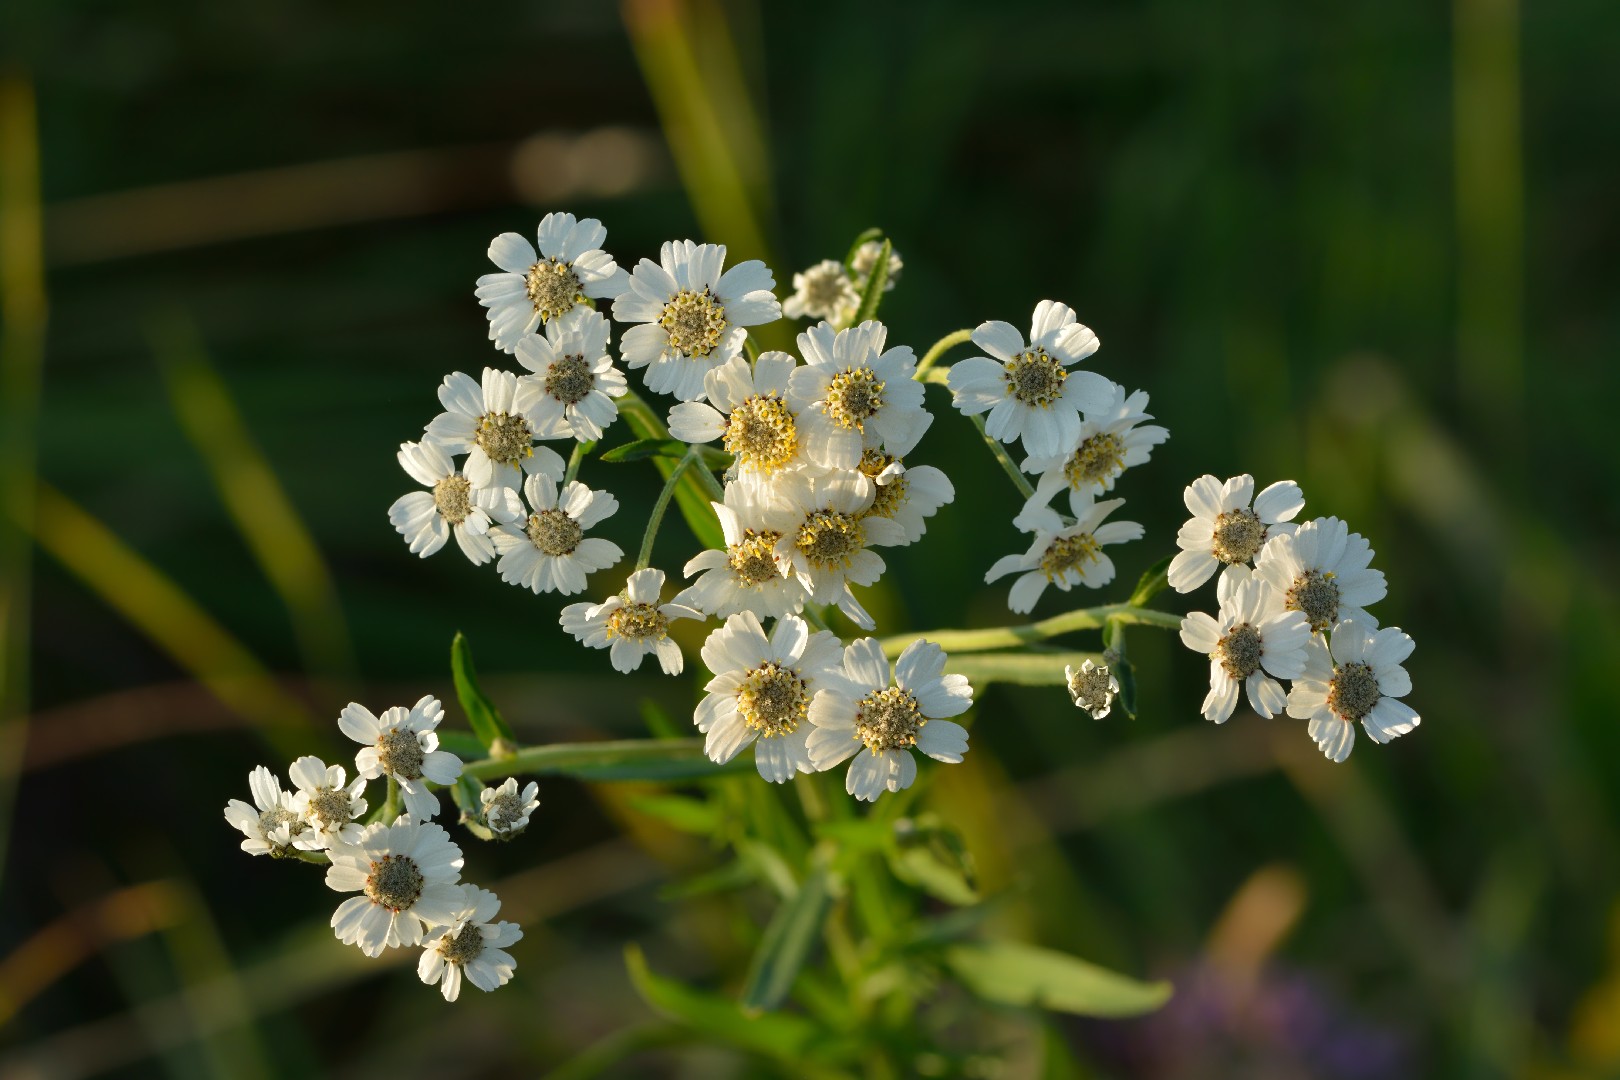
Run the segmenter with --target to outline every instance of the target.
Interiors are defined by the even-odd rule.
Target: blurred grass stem
[[[914,377],[921,381],[930,381],[924,378],[944,353],[955,346],[969,342],[973,331],[969,329],[961,329],[946,335],[929,348],[918,363]]]

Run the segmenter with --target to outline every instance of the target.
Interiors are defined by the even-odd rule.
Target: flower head
[[[814,464],[835,469],[857,468],[864,448],[879,448],[901,457],[916,446],[932,419],[924,407],[924,388],[913,378],[916,358],[908,345],[885,349],[887,330],[881,322],[871,321],[839,331],[827,322],[817,323],[797,337],[805,363],[791,372],[788,398],[799,416],[799,431],[807,458]]]
[[[688,443],[704,443],[721,439],[726,450],[734,455],[738,476],[766,479],[803,462],[797,412],[788,403],[788,386],[796,361],[787,353],[773,351],[762,353],[751,368],[746,357],[738,356],[710,370],[703,381],[708,402],[686,401],[671,408],[668,428],[672,437]]]
[[[525,831],[533,811],[539,807],[538,783],[531,781],[520,791],[516,778],[508,778],[499,786],[483,789],[480,794],[482,816],[486,825],[499,838],[510,839]]]
[[[1288,716],[1309,720],[1308,733],[1330,761],[1343,762],[1353,749],[1356,722],[1360,722],[1373,742],[1384,743],[1415,730],[1421,717],[1401,699],[1411,691],[1411,679],[1402,664],[1415,648],[1412,639],[1397,627],[1379,629],[1369,620],[1355,618],[1339,622],[1333,629],[1330,643],[1313,636],[1306,647],[1306,664],[1288,694],[1286,709]]]
[[[425,985],[439,984],[445,1001],[456,1001],[464,978],[482,991],[491,991],[509,982],[515,972],[515,959],[504,950],[521,940],[523,933],[517,924],[505,921],[493,922],[501,903],[494,893],[470,884],[462,884],[462,907],[450,924],[440,933],[422,941],[423,951],[418,964],[418,974]]]
[[[776,501],[769,505],[765,520],[780,537],[774,549],[778,564],[787,563],[814,603],[835,603],[858,625],[869,630],[875,623],[850,591],[850,585],[873,585],[885,570],[885,562],[871,547],[905,543],[905,528],[889,518],[864,516],[873,504],[872,485],[859,472],[839,470],[816,475],[804,472],[785,475],[775,486]]]
[[[450,454],[468,454],[462,470],[475,488],[499,486],[517,490],[524,476],[544,472],[560,482],[566,469],[563,459],[547,447],[534,445],[542,436],[540,427],[528,410],[530,394],[521,393],[517,375],[486,367],[481,384],[460,371],[445,377],[438,394],[445,410],[428,424],[427,436]]]
[[[664,243],[658,264],[643,258],[631,276],[628,290],[613,303],[613,319],[638,324],[625,331],[619,343],[628,369],[647,368],[646,383],[655,392],[671,394],[683,401],[697,400],[704,395],[704,377],[709,370],[740,354],[747,327],[779,319],[782,310],[772,291],[775,282],[768,268],[758,260],[745,261],[722,273],[726,252],[725,246],[682,241]]]
[[[628,286],[628,276],[602,248],[607,230],[595,219],[576,220],[570,213],[548,213],[537,229],[538,252],[518,233],[503,233],[492,241],[487,255],[503,272],[478,277],[476,293],[480,304],[488,309],[489,336],[499,350],[509,353],[536,327],[567,315],[585,300],[618,298]]]
[[[806,318],[827,320],[835,325],[846,325],[854,318],[860,303],[860,296],[843,263],[836,260],[824,260],[793,276],[794,294],[781,306],[785,317],[796,319]]]
[[[1211,475],[1203,475],[1185,489],[1184,502],[1193,516],[1182,527],[1176,540],[1181,549],[1168,568],[1168,583],[1178,592],[1187,593],[1205,583],[1222,566],[1248,565],[1262,550],[1268,541],[1291,533],[1295,527],[1290,521],[1304,508],[1304,495],[1295,481],[1278,481],[1255,495],[1253,476],[1244,474],[1221,482]]]
[[[1110,491],[1125,470],[1149,461],[1153,447],[1167,440],[1170,434],[1164,427],[1156,425],[1138,426],[1154,417],[1145,412],[1148,402],[1147,392],[1138,391],[1127,396],[1123,387],[1112,383],[1112,397],[1106,409],[1083,412],[1077,444],[1065,453],[1046,457],[1029,457],[1022,464],[1023,472],[1039,474],[1031,505],[1046,505],[1057,491],[1065,489],[1096,495]]]
[[[1013,325],[997,321],[984,322],[972,334],[973,342],[990,355],[964,359],[951,367],[947,379],[956,409],[970,416],[988,412],[984,427],[989,436],[1005,443],[1021,438],[1026,452],[1033,457],[1044,458],[1067,454],[1081,442],[1081,411],[1100,413],[1108,410],[1114,395],[1114,383],[1094,371],[1069,369],[1097,351],[1100,343],[1094,332],[1078,322],[1075,313],[1065,305],[1047,300],[1036,306],[1028,344]]]
[[[284,856],[290,847],[297,845],[309,828],[293,796],[282,789],[279,781],[267,767],[258,766],[249,775],[250,790],[254,800],[251,805],[241,800],[230,800],[225,809],[225,819],[246,836],[240,848],[253,855]]]
[[[972,689],[964,675],[943,675],[947,655],[934,643],[917,639],[902,652],[896,663],[892,683],[887,659],[875,638],[861,638],[847,647],[844,654],[842,678],[833,680],[813,697],[808,716],[814,727],[806,746],[817,771],[829,769],[854,756],[846,776],[846,791],[860,800],[873,801],[885,790],[894,791],[910,786],[917,774],[913,748],[938,761],[958,764],[967,750],[967,730],[946,718],[963,714],[972,704]]]
[[[409,816],[424,820],[432,817],[440,810],[437,796],[425,786],[427,781],[442,785],[453,784],[461,772],[462,762],[453,754],[439,749],[435,729],[445,715],[439,700],[427,694],[408,710],[397,706],[387,709],[380,718],[353,701],[340,713],[339,726],[344,735],[364,745],[356,756],[357,775],[368,780],[388,776],[399,784]]]
[[[525,480],[524,491],[532,510],[524,521],[504,526],[491,534],[494,546],[501,553],[497,568],[504,582],[526,587],[537,594],[554,591],[567,595],[584,591],[588,574],[615,565],[624,555],[617,545],[604,539],[584,536],[586,531],[618,510],[618,502],[611,493],[593,491],[578,481],[570,481],[559,493],[554,479],[538,473]]]
[[[863,453],[858,472],[870,482],[873,500],[864,516],[890,519],[899,525],[905,534],[902,546],[917,542],[926,531],[925,519],[934,515],[940,507],[953,501],[955,494],[954,487],[942,471],[932,466],[906,467],[900,458],[869,448]]]
[[[1185,616],[1181,628],[1181,639],[1188,648],[1209,656],[1211,688],[1201,708],[1204,718],[1215,723],[1224,723],[1234,712],[1240,688],[1246,691],[1251,707],[1264,719],[1283,711],[1289,697],[1277,679],[1296,679],[1304,669],[1311,627],[1301,614],[1284,609],[1279,595],[1262,579],[1243,566],[1235,566],[1219,581],[1220,606],[1217,619],[1198,611]]]
[[[432,822],[418,823],[403,815],[390,825],[379,823],[364,828],[355,843],[337,841],[328,851],[331,862],[325,881],[334,891],[363,893],[341,902],[330,922],[340,942],[358,945],[367,956],[377,957],[387,948],[420,944],[425,925],[444,925],[453,922],[465,904],[457,882],[463,862],[462,854],[442,827]]]
[[[1077,584],[1097,589],[1112,581],[1116,567],[1103,549],[1107,545],[1140,539],[1144,528],[1134,521],[1103,522],[1106,517],[1125,502],[1122,498],[1093,503],[1087,494],[1073,493],[1072,499],[1076,522],[1068,526],[1051,507],[1026,508],[1014,522],[1021,528],[1034,533],[1034,541],[1025,553],[1006,556],[996,562],[984,577],[987,583],[1011,573],[1022,572],[1009,593],[1009,610],[1019,614],[1031,612],[1049,583],[1066,592]]]
[[[569,436],[581,442],[601,439],[604,429],[616,419],[619,410],[613,399],[624,395],[628,388],[625,376],[614,366],[608,352],[610,328],[606,317],[583,306],[545,325],[545,335],[525,334],[514,350],[517,361],[535,374],[519,377],[519,394],[543,437]]]
[[[407,474],[430,489],[403,495],[389,507],[389,521],[407,542],[411,552],[424,558],[439,551],[452,533],[463,553],[475,564],[482,565],[492,559],[495,549],[488,535],[492,522],[506,522],[522,514],[516,492],[503,487],[476,487],[454,464],[449,455],[433,441],[402,443],[397,458]]]
[[[808,593],[793,571],[792,561],[776,549],[790,523],[782,511],[772,511],[773,493],[755,485],[733,482],[726,485],[723,503],[711,503],[721,524],[726,546],[724,550],[706,549],[688,561],[683,570],[685,576],[698,578],[675,598],[676,602],[722,618],[748,610],[761,618],[779,617],[801,609]]]
[[[882,252],[882,240],[866,240],[858,246],[850,262],[850,270],[855,276],[855,287],[863,292]],[[894,289],[904,265],[900,254],[891,247],[884,289],[885,293]]]
[[[732,616],[708,637],[702,649],[703,660],[714,676],[705,687],[706,695],[694,713],[694,724],[707,735],[705,752],[715,763],[726,763],[751,744],[755,744],[755,764],[762,778],[779,784],[791,778],[796,771],[814,772],[806,746],[812,728],[806,716],[814,693],[842,673],[843,652],[837,637],[826,631],[811,632],[805,620],[791,614],[778,620],[768,639],[757,617],[747,612]]]
[[[1351,618],[1373,627],[1377,623],[1364,609],[1386,596],[1388,586],[1383,572],[1370,568],[1373,551],[1364,536],[1349,532],[1347,524],[1336,517],[1314,519],[1299,526],[1292,534],[1278,537],[1261,551],[1254,571],[1282,595],[1285,607],[1305,614],[1314,632],[1321,633],[1337,622]]]
[[[560,620],[562,627],[589,648],[609,648],[612,667],[624,674],[637,669],[647,654],[656,654],[665,674],[676,675],[683,670],[684,660],[678,645],[667,635],[670,621],[681,618],[702,619],[702,612],[678,603],[659,604],[666,575],[660,569],[644,568],[630,575],[622,592],[599,604],[579,603],[569,605],[562,610]]]
[[[1065,665],[1065,683],[1075,706],[1085,711],[1095,720],[1104,719],[1110,714],[1113,702],[1120,690],[1120,684],[1107,665],[1098,665],[1087,658],[1078,670],[1071,665]]]
[[[325,848],[338,841],[353,843],[358,840],[361,830],[360,818],[365,812],[367,803],[363,796],[366,785],[364,776],[345,784],[346,772],[341,765],[326,766],[319,757],[305,756],[296,760],[289,769],[289,775],[295,787],[294,805],[309,828],[298,846],[313,848]]]

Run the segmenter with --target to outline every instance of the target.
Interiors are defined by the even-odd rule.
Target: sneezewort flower
[[[1226,721],[1235,710],[1240,689],[1246,691],[1252,709],[1264,719],[1283,711],[1289,698],[1278,679],[1296,679],[1304,669],[1306,658],[1305,647],[1312,634],[1304,616],[1285,609],[1278,594],[1245,566],[1235,566],[1219,582],[1220,606],[1217,619],[1198,611],[1185,616],[1181,626],[1181,641],[1189,648],[1210,657],[1210,690],[1200,710],[1205,719],[1218,724]]]
[[[1369,567],[1374,553],[1368,541],[1359,534],[1350,532],[1346,523],[1334,516],[1309,520],[1290,535],[1282,536],[1264,546],[1256,563],[1255,572],[1277,590],[1287,608],[1305,614],[1315,632],[1322,633],[1336,623],[1350,618],[1376,627],[1376,620],[1364,609],[1385,597],[1388,588],[1384,573]]]
[[[706,401],[689,401],[676,404],[669,413],[668,430],[673,438],[692,444],[721,440],[725,449],[735,456],[735,468],[739,477],[765,480],[804,461],[799,433],[798,415],[787,399],[790,377],[797,362],[789,353],[770,351],[761,354],[751,367],[746,357],[739,356],[709,371],[704,380]]]
[[[445,1001],[454,1001],[458,998],[463,978],[481,990],[488,992],[506,984],[515,973],[515,959],[504,950],[521,940],[523,933],[517,924],[505,921],[493,922],[501,905],[495,893],[470,884],[462,884],[462,908],[448,927],[422,942],[423,952],[418,963],[419,978],[427,985],[439,984]]]
[[[628,286],[628,276],[602,248],[607,230],[595,219],[576,220],[571,213],[550,213],[543,218],[537,230],[538,252],[518,233],[503,233],[492,241],[487,255],[503,272],[478,277],[476,293],[480,304],[488,309],[489,336],[499,350],[511,354],[523,337],[542,325],[578,309],[586,299],[600,300],[618,297]]]
[[[520,790],[517,778],[507,778],[500,786],[485,788],[480,792],[481,812],[485,825],[500,839],[511,839],[524,831],[534,810],[539,807],[538,784],[532,781]]]
[[[425,786],[428,781],[441,785],[453,784],[461,773],[462,763],[454,754],[441,750],[435,729],[445,715],[439,700],[426,694],[408,710],[398,706],[387,709],[380,718],[358,703],[352,702],[340,713],[339,726],[344,735],[364,745],[356,756],[357,775],[368,780],[386,776],[398,782],[408,816],[423,820],[433,817],[440,809],[437,796]]]
[[[861,801],[874,801],[884,790],[899,791],[914,782],[917,767],[912,749],[944,763],[959,763],[969,747],[966,729],[948,719],[966,712],[972,706],[972,689],[964,675],[945,675],[946,654],[934,643],[917,639],[899,655],[891,682],[889,664],[876,638],[861,638],[845,648],[842,677],[834,679],[812,699],[808,716],[814,727],[806,746],[815,769],[825,771],[853,757],[846,776],[846,791]]]
[[[782,520],[784,515],[769,508],[774,494],[765,487],[736,482],[726,484],[723,503],[710,503],[719,519],[726,545],[725,550],[706,549],[688,561],[683,570],[685,577],[697,576],[695,581],[674,598],[676,602],[722,618],[748,610],[760,618],[778,617],[801,610],[808,593],[793,571],[792,561],[776,549],[790,522]]]
[[[904,533],[903,546],[917,542],[926,532],[925,519],[931,517],[944,505],[953,501],[955,494],[953,485],[941,470],[927,465],[907,468],[900,458],[874,449],[863,452],[858,471],[871,485],[872,503],[864,513],[865,518],[887,518],[899,525]]]
[[[1031,505],[1047,505],[1055,494],[1063,490],[1084,491],[1097,495],[1113,490],[1115,483],[1125,470],[1149,461],[1152,448],[1168,440],[1169,432],[1162,426],[1141,423],[1154,418],[1145,412],[1149,394],[1140,390],[1127,396],[1124,388],[1115,384],[1112,388],[1112,397],[1106,409],[1083,412],[1078,442],[1064,454],[1026,458],[1021,467],[1025,473],[1039,474]]]
[[[1120,690],[1119,682],[1107,665],[1098,665],[1088,658],[1078,670],[1071,665],[1065,665],[1065,683],[1074,705],[1087,713],[1095,720],[1104,719],[1110,714],[1113,702]]]
[[[879,448],[892,455],[903,456],[913,449],[933,420],[924,407],[924,387],[913,378],[917,361],[909,346],[886,347],[887,328],[873,319],[842,331],[823,321],[799,334],[798,341],[805,364],[791,371],[788,398],[799,417],[798,428],[806,458],[814,464],[833,469],[855,469],[865,448]]]
[[[358,840],[361,830],[360,818],[365,813],[367,802],[362,796],[366,786],[366,778],[357,776],[352,782],[346,783],[346,770],[340,765],[327,766],[319,757],[303,756],[292,763],[288,775],[295,786],[294,805],[309,828],[297,845],[313,849],[325,848],[338,841],[353,843]]]
[[[515,349],[515,359],[534,374],[518,377],[520,395],[543,438],[571,437],[580,442],[598,440],[619,413],[614,399],[623,396],[629,388],[624,374],[615,367],[608,352],[610,329],[605,316],[586,308],[579,308],[547,324],[544,335],[530,334],[520,340]]]
[[[1027,552],[1002,557],[985,573],[986,584],[1009,574],[1022,572],[1011,588],[1008,602],[1011,612],[1022,614],[1032,611],[1049,583],[1066,592],[1078,584],[1097,589],[1112,581],[1116,570],[1111,559],[1103,550],[1104,546],[1140,539],[1144,528],[1134,521],[1103,522],[1108,515],[1124,503],[1123,498],[1093,503],[1087,495],[1075,494],[1072,500],[1076,521],[1068,526],[1050,506],[1023,511],[1014,523],[1035,536]]]
[[[480,382],[459,371],[445,377],[438,394],[445,410],[427,425],[427,437],[451,454],[468,454],[462,470],[475,489],[496,486],[518,489],[524,476],[544,472],[560,482],[567,467],[557,452],[534,443],[544,436],[529,409],[531,394],[521,394],[517,375],[486,367]]]
[[[889,518],[864,516],[874,502],[870,483],[855,470],[838,470],[815,475],[805,472],[788,474],[773,484],[776,501],[768,508],[766,520],[780,537],[774,549],[777,561],[787,563],[814,603],[834,603],[861,628],[870,629],[876,624],[852,593],[850,585],[873,585],[886,569],[883,559],[871,548],[905,543],[905,528]]]
[[[787,318],[827,320],[835,325],[847,325],[856,314],[860,301],[860,295],[844,264],[836,260],[824,260],[793,276],[794,294],[783,303],[783,313]]]
[[[562,627],[588,648],[609,648],[612,667],[623,674],[634,671],[648,654],[656,654],[665,674],[676,675],[683,670],[684,660],[678,645],[667,636],[670,621],[681,618],[703,619],[702,612],[678,603],[659,604],[665,578],[661,570],[645,568],[630,575],[622,592],[599,604],[577,603],[563,608],[560,618]]]
[[[405,472],[430,490],[411,492],[399,498],[389,508],[389,521],[408,544],[411,552],[425,558],[441,549],[452,534],[466,557],[478,566],[492,559],[495,549],[489,535],[492,523],[502,523],[521,516],[522,508],[515,491],[502,487],[477,488],[455,465],[447,452],[432,441],[402,443],[397,457]]]
[[[588,574],[611,567],[624,556],[617,544],[600,538],[585,536],[585,531],[615,513],[619,504],[611,493],[593,491],[577,480],[569,482],[559,494],[556,483],[548,476],[537,474],[526,479],[524,490],[532,511],[524,519],[494,530],[491,537],[500,557],[497,567],[502,581],[526,587],[537,594],[554,591],[568,596],[585,590]]]
[[[1327,758],[1337,763],[1346,759],[1353,748],[1356,722],[1360,722],[1373,742],[1386,743],[1417,728],[1421,717],[1401,699],[1412,690],[1411,679],[1402,664],[1414,649],[1413,639],[1395,627],[1379,629],[1371,621],[1357,618],[1339,622],[1332,630],[1330,643],[1314,635],[1307,646],[1305,669],[1291,687],[1286,708],[1289,716],[1309,721],[1308,732]]]
[[[243,833],[245,837],[240,849],[254,855],[284,856],[308,828],[292,795],[281,788],[279,780],[266,766],[258,766],[249,774],[249,786],[254,802],[249,804],[241,800],[229,800],[224,813],[229,824]]]
[[[1303,508],[1305,500],[1301,489],[1294,481],[1278,481],[1255,495],[1253,477],[1247,473],[1221,482],[1211,475],[1201,476],[1185,489],[1184,502],[1193,515],[1178,532],[1177,543],[1181,549],[1168,568],[1168,583],[1178,592],[1187,593],[1208,581],[1221,567],[1247,565],[1259,555],[1269,540],[1283,537],[1295,529],[1291,521]]]
[[[357,945],[366,956],[377,957],[387,948],[419,945],[425,925],[449,925],[462,909],[464,897],[457,882],[463,863],[462,855],[445,830],[434,822],[419,823],[402,816],[389,825],[378,823],[365,828],[355,843],[336,842],[328,851],[331,862],[325,881],[334,891],[362,893],[341,902],[330,922],[340,942]]]

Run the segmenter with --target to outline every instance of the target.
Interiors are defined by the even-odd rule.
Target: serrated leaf
[[[785,1013],[750,1015],[734,1002],[693,988],[651,972],[640,948],[632,944],[625,947],[625,962],[631,981],[639,995],[656,1012],[720,1042],[791,1063],[806,1055],[818,1034],[815,1026],[803,1017]]]
[[[820,937],[821,928],[832,899],[830,874],[826,868],[819,867],[809,873],[794,895],[779,905],[752,959],[741,1000],[744,1010],[750,1014],[777,1009],[786,1001],[798,974],[810,957]]]
[[[885,238],[869,278],[854,320],[855,325],[876,317],[888,279],[889,267],[889,259],[892,252],[892,242]]]
[[[706,800],[677,795],[653,795],[629,799],[629,803],[635,810],[657,819],[681,831],[704,836],[714,835],[719,829],[721,818],[719,807]]]
[[[1167,556],[1146,570],[1139,580],[1129,600],[1130,605],[1138,607],[1145,606],[1150,599],[1168,586],[1167,575],[1173,556]]]
[[[599,456],[601,461],[611,463],[622,463],[643,460],[654,457],[680,458],[685,456],[688,449],[687,444],[669,438],[644,438],[612,448]]]
[[[1041,1008],[1092,1017],[1127,1017],[1145,1014],[1161,1007],[1173,992],[1169,982],[1142,982],[1057,951],[1018,943],[992,942],[949,946],[943,955],[947,967],[965,987],[983,1000],[1008,1005]]]
[[[452,643],[451,668],[456,695],[474,733],[485,748],[493,748],[498,740],[512,748],[516,746],[515,736],[492,702],[485,696],[478,683],[469,645],[463,633],[457,632]]]

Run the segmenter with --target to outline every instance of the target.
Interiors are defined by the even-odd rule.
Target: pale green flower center
[[[1040,568],[1050,580],[1055,580],[1068,571],[1078,569],[1087,562],[1095,560],[1100,553],[1100,546],[1091,533],[1078,533],[1072,536],[1055,538],[1041,558]]]
[[[562,510],[555,508],[538,512],[530,515],[525,531],[534,546],[545,555],[559,557],[571,554],[577,549],[583,537],[583,527]]]
[[[544,380],[545,392],[563,405],[574,405],[586,398],[594,387],[595,377],[589,364],[582,354],[565,355],[551,364]]]
[[[725,309],[706,287],[700,294],[684,289],[664,306],[658,323],[667,331],[669,347],[679,353],[696,358],[707,357],[719,346],[721,338],[727,328]]]
[[[1016,355],[1004,365],[1004,377],[1009,394],[1016,400],[1024,404],[1044,408],[1048,407],[1060,398],[1068,373],[1064,366],[1041,347],[1036,347]]]
[[[491,798],[486,811],[486,821],[491,828],[498,832],[510,831],[521,816],[523,805],[516,793],[503,791]]]
[[[436,510],[445,521],[452,525],[459,525],[471,514],[472,506],[470,481],[463,476],[455,475],[440,480],[434,485],[433,494]]]
[[[1316,570],[1309,570],[1298,577],[1285,595],[1285,605],[1288,609],[1305,614],[1313,631],[1320,632],[1327,630],[1337,621],[1340,596],[1340,591],[1333,573]]]
[[[1093,715],[1110,708],[1114,692],[1109,668],[1105,666],[1093,666],[1089,668],[1083,667],[1074,671],[1068,683],[1068,688],[1075,705]]]
[[[739,543],[730,547],[728,554],[728,564],[733,573],[749,585],[756,586],[784,577],[778,567],[773,554],[774,548],[781,537],[781,533],[745,530],[744,537]]]
[[[1263,544],[1267,533],[1266,527],[1252,510],[1245,508],[1222,513],[1217,516],[1213,532],[1212,552],[1222,563],[1235,564],[1248,562],[1259,550]]]
[[[856,735],[872,753],[907,749],[916,745],[918,734],[927,723],[913,694],[896,686],[867,694],[858,704],[855,728]]]
[[[477,958],[484,951],[484,938],[482,930],[475,924],[469,923],[462,926],[459,932],[453,935],[446,935],[439,944],[439,950],[446,963],[463,965]]]
[[[808,561],[820,568],[847,566],[852,555],[861,549],[865,544],[864,532],[857,517],[838,511],[828,509],[813,512],[800,527],[795,540],[795,545]]]
[[[365,894],[375,903],[395,912],[410,909],[421,896],[425,882],[424,876],[413,859],[403,855],[384,855],[370,864],[370,872],[364,888]]]
[[[863,366],[838,372],[830,381],[823,412],[841,428],[864,431],[864,423],[878,413],[885,403],[884,392],[886,383],[878,378],[870,367]]]
[[[1263,651],[1263,642],[1259,632],[1252,624],[1244,622],[1235,626],[1222,637],[1217,644],[1215,655],[1227,673],[1235,680],[1244,681],[1260,667]]]
[[[1091,486],[1101,487],[1124,471],[1123,455],[1124,451],[1122,440],[1114,434],[1104,432],[1092,436],[1083,441],[1064,466],[1065,474],[1070,487],[1077,490]]]
[[[352,801],[346,789],[322,788],[309,798],[310,813],[328,829],[338,829],[352,821]]]
[[[393,727],[380,735],[377,742],[379,763],[385,772],[399,779],[416,780],[422,776],[422,768],[425,758],[416,732]]]
[[[524,416],[495,412],[481,416],[475,439],[476,443],[492,462],[516,467],[526,458],[532,456],[533,433]]]
[[[767,738],[792,734],[806,717],[810,696],[805,683],[794,670],[782,667],[773,661],[749,670],[737,695],[738,710],[747,726]]]
[[[646,603],[627,603],[613,610],[608,618],[607,631],[610,637],[621,637],[631,640],[660,639],[666,636],[668,619],[655,605]]]
[[[1377,678],[1369,665],[1359,662],[1341,664],[1330,683],[1327,700],[1330,709],[1343,720],[1354,722],[1366,717],[1377,705],[1382,695]]]
[[[536,263],[530,267],[525,278],[526,291],[535,311],[539,313],[544,323],[566,313],[585,299],[578,278],[570,264],[548,259]]]

